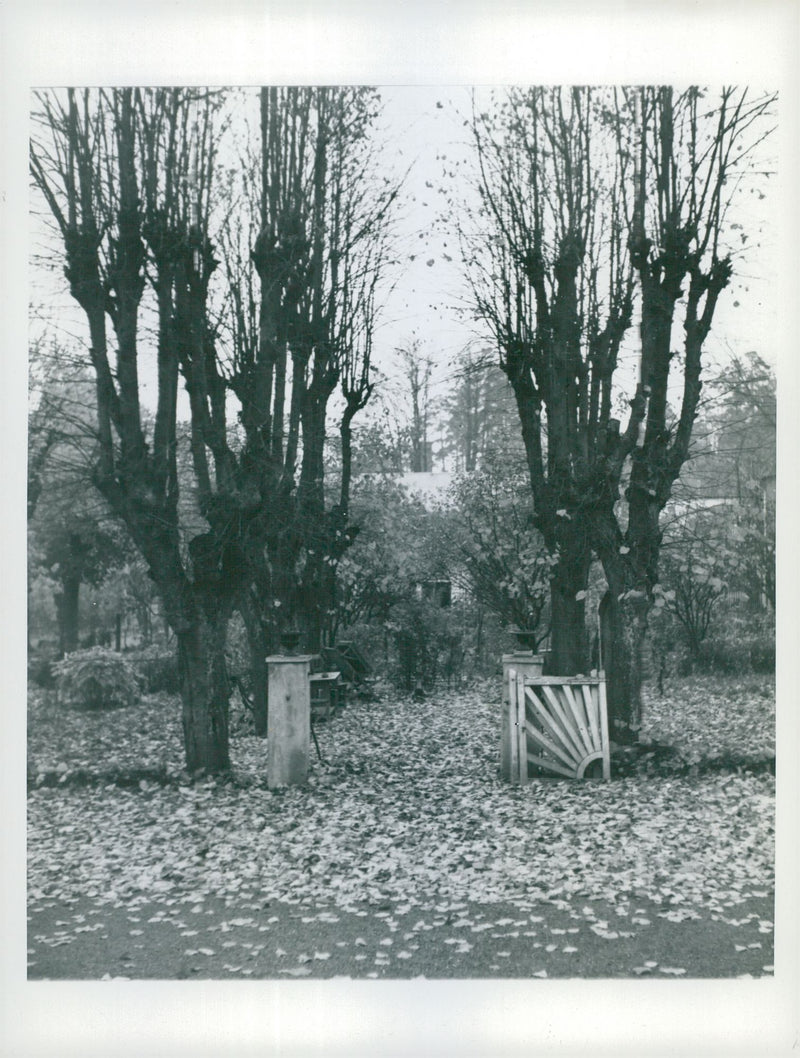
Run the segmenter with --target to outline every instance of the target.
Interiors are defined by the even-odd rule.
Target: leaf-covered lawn
[[[722,678],[706,676],[688,677],[669,681],[663,698],[652,686],[645,685],[644,696],[643,738],[647,740],[674,746],[684,762],[695,764],[705,760],[732,757],[756,761],[775,757],[775,705],[774,680],[764,676]]]
[[[772,971],[773,776],[732,771],[630,777],[609,782],[539,781],[520,789],[498,781],[498,689],[489,683],[474,691],[439,695],[424,702],[393,699],[351,703],[334,721],[317,729],[325,763],[313,759],[309,785],[271,793],[265,786],[266,744],[244,733],[233,738],[234,780],[191,783],[182,774],[179,709],[176,699],[149,699],[137,707],[100,715],[58,714],[43,700],[32,701],[29,724],[29,878],[31,975],[92,976],[125,972],[101,958],[128,916],[128,947],[143,954],[170,943],[159,968],[134,960],[133,975],[231,974],[348,976],[476,975],[717,974]],[[667,699],[648,698],[647,730],[686,746],[686,758],[774,753],[772,699],[715,684],[704,728],[704,696],[682,687]],[[701,927],[709,932],[709,950],[681,960],[682,947]],[[149,773],[159,780],[140,779],[130,789],[111,780]],[[95,952],[82,972],[78,950]]]

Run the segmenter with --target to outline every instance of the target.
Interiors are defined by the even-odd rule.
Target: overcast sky
[[[375,338],[374,361],[389,385],[401,375],[394,351],[419,341],[420,352],[434,360],[434,388],[441,393],[451,385],[459,371],[458,360],[467,344],[491,345],[491,338],[462,310],[469,301],[460,258],[455,217],[448,212],[444,191],[456,188],[464,195],[471,158],[467,121],[471,112],[473,89],[466,86],[381,86],[383,109],[381,121],[382,161],[395,176],[406,175],[397,224],[400,266],[394,274],[395,285],[382,307]],[[758,195],[741,195],[730,221],[749,233],[748,256],[737,261],[732,286],[722,294],[706,351],[707,372],[715,372],[729,357],[753,350],[774,366],[777,356],[774,209],[770,179],[762,179]],[[77,353],[87,340],[84,317],[66,291],[59,244],[32,271],[32,293],[44,316],[35,323],[31,333],[51,334]],[[145,404],[155,406],[155,373],[146,367],[151,358],[143,341],[141,377]],[[35,215],[33,219],[34,247],[38,250],[49,246]],[[627,340],[629,368],[633,371],[638,336],[634,327]],[[774,164],[775,145],[763,148],[765,164]],[[491,90],[486,86],[477,90],[478,102],[485,105]]]
[[[404,161],[414,164],[407,182],[408,201],[407,228],[412,241],[413,261],[407,260],[407,268],[387,304],[379,336],[383,349],[418,338],[439,363],[438,377],[445,379],[453,374],[450,366],[469,340],[476,340],[476,325],[460,317],[456,310],[467,296],[455,233],[455,218],[444,211],[443,172],[454,173],[462,189],[466,181],[458,176],[470,165],[469,132],[462,122],[470,115],[472,90],[465,86],[383,86],[384,116]],[[753,350],[774,366],[777,358],[776,318],[777,312],[775,207],[777,199],[771,190],[777,181],[771,178],[759,181],[759,193],[740,195],[729,221],[742,227],[749,239],[747,255],[737,260],[732,284],[721,297],[707,349],[709,363],[721,364],[731,356]],[[777,146],[775,139],[761,150],[765,163],[774,169]],[[486,101],[492,89],[486,86],[478,89],[478,102]]]

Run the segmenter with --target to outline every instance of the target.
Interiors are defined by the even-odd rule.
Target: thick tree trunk
[[[333,607],[335,599],[335,569],[328,563],[321,560],[321,555],[306,558],[306,569],[298,594],[298,625],[302,633],[303,650],[316,655],[323,645],[323,631],[326,625],[329,610]]]
[[[582,549],[572,554],[564,549],[550,584],[551,612],[551,648],[547,666],[549,675],[574,675],[587,672],[589,659],[588,640],[585,622],[585,605],[583,597],[586,587],[591,557],[590,553]]]
[[[151,643],[152,639],[151,617],[149,608],[145,606],[137,608],[137,621],[139,625],[141,644],[146,647]]]
[[[483,608],[478,604],[476,610],[475,647],[475,668],[477,672],[483,673],[484,669],[483,659],[484,641],[483,629],[484,621],[484,615]]]
[[[298,615],[298,622],[301,632],[301,644],[304,650],[312,654],[318,654],[322,645],[322,621],[319,607],[312,600],[306,609],[302,610]]]
[[[271,651],[271,646],[269,632],[262,620],[258,608],[250,598],[242,601],[239,608],[246,628],[250,658],[250,667],[253,713],[256,734],[266,738],[267,730],[268,702],[268,674],[266,658]]]
[[[641,724],[641,691],[643,675],[643,649],[647,628],[649,601],[645,591],[626,592],[618,583],[609,588],[600,604],[600,615],[602,664],[606,674],[610,735],[613,741],[623,744],[632,744],[638,741]]]
[[[178,634],[178,655],[181,680],[182,714],[186,765],[190,774],[201,770],[212,775],[230,770],[228,712],[230,691],[225,659],[225,640],[226,622],[221,619],[200,618]]]
[[[62,581],[61,590],[55,597],[57,615],[59,630],[59,645],[62,656],[78,649],[79,633],[79,601],[81,581],[78,576],[68,576]]]
[[[255,733],[260,737],[266,737],[267,733],[268,711],[268,669],[266,659],[269,653],[265,635],[261,632],[250,646],[253,714]]]

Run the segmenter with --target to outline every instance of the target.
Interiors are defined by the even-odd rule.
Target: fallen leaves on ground
[[[750,675],[723,679],[711,676],[695,676],[670,680],[662,697],[650,683],[644,686],[642,740],[670,746],[676,751],[678,762],[693,764],[730,757],[745,759],[751,762],[775,759],[775,708],[774,679],[766,676]]]
[[[464,901],[512,905],[530,913],[542,904],[574,913],[595,936],[612,944],[647,930],[655,916],[678,924],[710,914],[733,922],[736,907],[773,889],[773,776],[738,774],[620,779],[613,782],[536,781],[520,789],[498,779],[499,692],[491,683],[474,690],[438,695],[423,702],[401,699],[354,703],[317,731],[325,762],[314,759],[307,786],[272,792],[265,788],[266,742],[244,734],[233,739],[234,782],[182,779],[177,700],[149,699],[136,709],[104,714],[56,714],[46,702],[34,700],[29,725],[29,905],[86,897],[100,909],[154,900],[171,919],[180,910],[184,935],[190,938],[193,914],[210,898],[228,900],[248,914],[215,924],[221,935],[241,924],[269,932],[271,920],[249,917],[271,902],[312,908],[320,904],[319,923],[335,927],[337,910],[350,915],[424,914],[455,922]],[[732,727],[768,744],[771,702],[725,698]],[[540,914],[507,921],[509,936],[529,935],[538,952],[578,959],[577,938],[566,944],[567,921],[552,946],[549,934],[534,941]],[[406,940],[387,936],[375,948],[368,977],[414,955],[414,928]],[[696,749],[703,737],[699,701],[692,699],[683,725],[662,705],[655,722],[661,730],[671,721]],[[112,764],[120,770],[149,767],[170,779],[126,788],[114,784]],[[36,778],[61,768],[64,776],[85,772],[109,776],[108,783],[36,785]],[[320,947],[278,972],[303,977],[330,955]],[[714,754],[725,726],[716,722],[723,695],[716,695],[705,753]],[[471,943],[465,936],[448,934],[449,958],[469,959]],[[597,915],[592,902],[613,906],[615,922]],[[48,943],[69,943],[71,928],[46,938]],[[677,977],[685,973],[683,966],[667,966],[656,972]],[[192,959],[215,951],[195,944]],[[645,960],[630,973],[656,970]],[[465,920],[469,928],[487,929],[487,923]],[[227,954],[227,967],[239,967],[240,959]]]

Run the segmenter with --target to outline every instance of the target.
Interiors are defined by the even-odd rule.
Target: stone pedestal
[[[501,778],[505,781],[511,781],[511,740],[513,733],[511,727],[509,713],[509,671],[512,670],[525,677],[537,677],[542,675],[543,657],[528,651],[520,651],[502,656],[503,674],[502,702],[501,707],[500,764]]]
[[[304,783],[308,775],[310,740],[310,655],[279,655],[267,657],[268,677],[267,783],[270,789]]]

